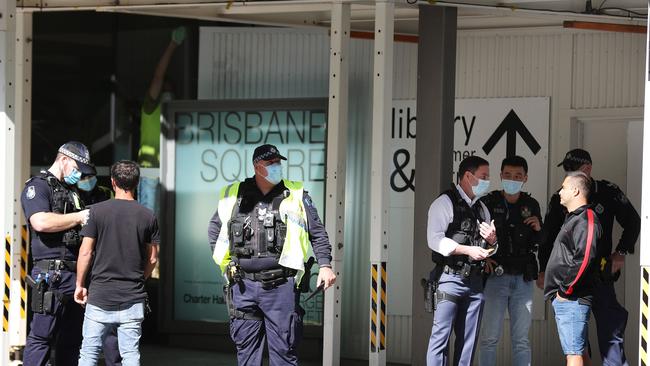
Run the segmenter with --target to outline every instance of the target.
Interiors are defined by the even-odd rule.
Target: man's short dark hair
[[[121,160],[112,165],[111,170],[111,177],[115,182],[116,186],[124,190],[129,191],[134,191],[139,183],[140,173],[140,169],[137,163],[133,161],[125,160]]]
[[[523,168],[525,173],[527,174],[528,172],[528,166],[527,162],[524,158],[520,156],[514,155],[515,156],[506,157],[502,162],[501,166],[501,170],[502,172],[505,166],[521,167]]]
[[[470,173],[474,174],[478,168],[485,165],[489,165],[488,161],[478,156],[469,156],[461,161],[458,171],[457,176],[458,181],[461,180],[465,172],[469,171]]]
[[[567,173],[567,177],[571,177],[572,184],[577,188],[578,188],[585,198],[588,198],[591,190],[591,184],[592,186],[591,180],[586,174],[580,171],[575,171]]]

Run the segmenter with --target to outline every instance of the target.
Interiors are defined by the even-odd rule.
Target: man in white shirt
[[[434,264],[431,279],[436,285],[434,320],[427,353],[427,366],[447,365],[449,340],[453,328],[456,335],[454,358],[453,365],[471,365],[474,354],[484,300],[483,293],[483,273],[484,259],[496,251],[496,230],[487,208],[478,198],[487,193],[489,188],[489,163],[484,159],[477,156],[470,156],[460,163],[457,176],[459,183],[443,193],[431,204],[428,214],[427,238]]]

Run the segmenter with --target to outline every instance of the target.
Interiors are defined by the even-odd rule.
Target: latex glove
[[[178,45],[182,44],[186,36],[186,28],[183,26],[179,26],[172,31],[172,41]]]

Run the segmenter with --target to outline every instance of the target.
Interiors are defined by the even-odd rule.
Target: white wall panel
[[[606,110],[611,114],[614,108],[640,107],[643,103],[643,87],[644,37],[640,35],[572,31],[555,29],[458,31],[456,98],[536,97],[547,96],[551,98],[551,124],[549,158],[549,191],[554,191],[562,174],[555,166],[570,146],[571,118],[586,110],[593,110],[596,116]],[[326,31],[228,27],[201,29],[201,39],[198,95],[200,99],[231,99],[321,97],[327,96],[329,38]],[[343,282],[342,357],[367,358],[368,353],[369,215],[369,174],[372,98],[372,41],[354,39],[351,43],[349,127],[346,198],[345,271]],[[546,320],[535,320],[530,331],[534,365],[564,364],[551,309],[546,308]],[[417,87],[417,44],[399,43],[395,45],[394,99],[415,99]],[[389,310],[387,343],[389,362],[409,363],[410,358],[410,317],[391,315]],[[510,365],[509,331],[504,331],[505,340],[499,345],[498,365]],[[391,267],[389,261],[388,272],[405,269]]]

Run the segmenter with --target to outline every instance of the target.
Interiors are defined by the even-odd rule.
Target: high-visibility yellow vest
[[[160,102],[151,113],[146,113],[143,107],[141,110],[140,143],[140,148],[138,154],[138,161],[142,168],[155,168],[159,167],[160,155],[161,107]]]
[[[289,196],[282,201],[279,208],[281,219],[286,226],[286,234],[282,251],[280,255],[279,264],[287,268],[298,270],[295,283],[297,287],[304,272],[304,263],[307,259],[309,247],[309,237],[307,225],[307,217],[303,201],[303,182],[283,180],[285,186],[290,192]],[[225,277],[227,264],[231,261],[228,226],[234,208],[237,203],[237,197],[240,181],[221,188],[217,210],[222,224],[213,254],[214,261],[219,265],[221,272]]]

